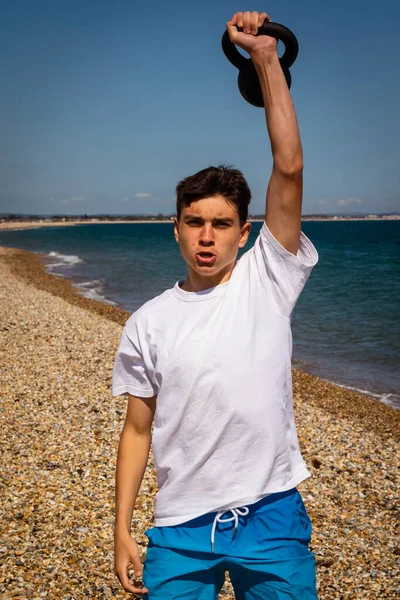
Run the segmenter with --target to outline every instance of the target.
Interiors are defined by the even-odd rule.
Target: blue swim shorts
[[[175,526],[154,527],[146,531],[149,542],[144,568],[143,581],[150,592],[142,597],[148,600],[216,600],[225,580],[225,571],[229,572],[237,600],[317,600],[315,577],[315,557],[308,548],[311,537],[311,523],[300,495],[296,488],[286,492],[271,494],[254,504],[220,512],[213,512]]]

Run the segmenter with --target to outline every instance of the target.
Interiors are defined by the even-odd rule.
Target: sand
[[[1,403],[0,440],[3,458],[1,478],[0,598],[98,599],[126,597],[113,573],[112,534],[114,498],[114,474],[117,445],[123,422],[126,403],[125,398],[112,399],[110,391],[112,366],[122,327],[128,316],[124,310],[79,296],[69,282],[45,273],[40,256],[19,250],[0,248],[0,399]],[[296,420],[303,455],[314,476],[299,486],[313,523],[312,549],[316,553],[319,598],[329,600],[345,598],[398,598],[400,587],[398,562],[400,549],[396,531],[398,516],[400,412],[375,400],[328,383],[310,375],[293,371]],[[156,482],[151,454],[134,516],[133,533],[145,555],[147,539],[143,532],[151,526]],[[221,598],[234,598],[228,580],[221,593]]]

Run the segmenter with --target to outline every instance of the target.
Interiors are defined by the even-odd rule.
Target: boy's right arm
[[[135,503],[145,471],[147,465],[151,442],[151,427],[154,417],[156,405],[156,396],[149,398],[140,398],[129,395],[128,407],[124,427],[121,435],[118,452],[116,475],[116,498],[114,539],[115,561],[115,571],[124,589],[135,594],[143,594],[148,592],[147,588],[136,588],[128,576],[128,567],[132,566],[136,577],[141,579],[143,570],[137,545],[130,535],[131,522]]]

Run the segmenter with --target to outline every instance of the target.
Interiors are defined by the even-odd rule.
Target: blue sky
[[[0,101],[0,211],[38,214],[173,213],[175,185],[182,178],[212,164],[231,163],[243,171],[253,192],[252,213],[262,213],[272,162],[263,111],[247,104],[237,91],[237,71],[223,56],[219,43],[227,21],[236,10],[266,10],[274,20],[288,26],[296,34],[301,50],[292,70],[292,93],[300,124],[305,160],[303,213],[400,212],[399,26],[400,2],[391,0],[378,4],[363,1],[275,0],[255,6],[228,0],[178,1],[171,2],[124,0],[4,0],[0,28],[0,66],[3,80]]]

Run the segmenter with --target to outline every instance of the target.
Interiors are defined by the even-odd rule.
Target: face
[[[187,264],[188,270],[188,276],[182,288],[187,291],[198,291],[219,285],[229,279],[236,261],[238,250],[246,244],[252,224],[248,223],[241,227],[236,207],[221,196],[214,196],[193,202],[188,206],[183,207],[181,212],[180,221],[174,220],[174,231],[176,240],[180,246],[181,253]]]

